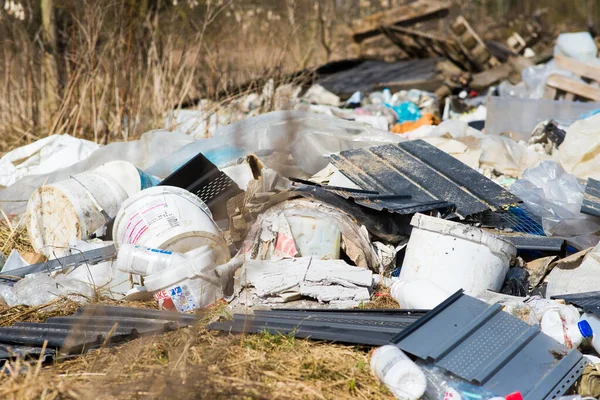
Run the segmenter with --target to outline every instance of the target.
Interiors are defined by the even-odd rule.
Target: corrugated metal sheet
[[[102,345],[111,345],[143,336],[171,331],[192,323],[197,320],[195,316],[163,311],[124,307],[93,305],[80,310],[73,316],[49,318],[45,323],[19,322],[12,326],[0,328],[0,363],[18,357],[38,360],[42,352],[42,348],[45,342],[47,346],[43,356],[45,360],[59,354],[74,355]]]
[[[595,180],[589,177],[585,191],[584,196],[583,202],[581,210],[582,213],[600,217],[600,181]]]
[[[525,400],[553,399],[566,392],[576,381],[582,373],[586,362],[581,353],[576,350],[570,350],[544,334],[537,327],[533,327],[503,311],[501,306],[497,304],[491,306],[479,300],[463,294],[459,291],[397,336],[391,340],[405,352],[421,359],[431,362],[465,380],[500,395],[520,391]]]
[[[533,235],[529,236],[513,236],[497,235],[501,238],[512,243],[519,250],[532,250],[561,253],[564,252],[566,247],[566,241],[560,238],[541,236],[537,236]]]
[[[596,316],[600,317],[600,291],[594,291],[596,292],[591,292],[572,294],[556,296],[551,297],[554,299],[562,299],[566,302],[574,305],[581,308],[586,312],[595,314]]]
[[[317,82],[328,90],[342,96],[348,96],[356,91],[371,91],[380,84],[394,82],[398,82],[431,79],[435,77],[436,73],[436,64],[441,59],[432,59],[427,59],[405,60],[392,63],[388,63],[380,61],[370,60],[353,64],[347,63],[348,67],[343,70],[328,74],[326,68],[319,68]]]
[[[445,202],[454,204],[458,215],[463,217],[489,210],[497,210],[519,202],[518,198],[481,174],[442,151],[422,140],[401,142],[397,145],[390,144],[366,149],[349,150],[331,156],[332,163],[345,175],[363,189],[374,190],[382,194],[411,195],[410,199],[390,199],[356,200],[358,204],[379,210],[383,209],[402,214],[414,213],[414,207],[428,203]]]
[[[350,313],[343,310],[257,310],[252,314],[235,314],[232,321],[213,323],[207,328],[217,330],[243,333],[256,333],[265,331],[282,334],[292,334],[296,337],[347,343],[378,346],[388,344],[391,338],[424,315],[425,311],[413,310],[387,310],[383,312],[376,310],[355,311]]]

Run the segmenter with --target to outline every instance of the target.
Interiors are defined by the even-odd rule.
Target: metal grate
[[[211,181],[206,185],[200,188],[196,193],[197,196],[206,203],[208,204],[222,193],[235,186],[236,186],[232,179],[228,177],[225,173],[221,172],[215,179]]]

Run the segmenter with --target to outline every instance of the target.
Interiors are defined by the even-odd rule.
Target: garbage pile
[[[574,99],[596,100],[593,83],[597,50],[584,34],[564,34],[557,39],[554,62],[522,69],[523,84],[513,85],[504,80],[517,63],[501,63],[461,16],[453,26],[455,40],[434,38],[459,70],[454,81],[441,84],[448,90],[355,90],[344,100],[326,88],[326,81],[307,88],[267,84],[261,94],[250,94],[217,113],[187,109],[171,115],[167,125],[178,124],[175,132],[159,130],[146,133],[139,141],[98,146],[63,135],[44,139],[6,154],[0,161],[4,165],[0,205],[9,219],[23,220],[38,261],[28,262],[14,249],[0,270],[0,300],[7,305],[39,305],[65,295],[84,304],[98,294],[128,301],[154,300],[162,309],[189,314],[225,299],[234,319],[217,321],[208,328],[232,332],[271,332],[378,347],[371,356],[372,371],[398,399],[571,399],[600,396],[597,376],[600,363],[600,184],[599,179],[600,106]],[[354,36],[362,41],[383,32],[399,46],[406,46],[405,37],[424,37],[423,33],[380,20],[375,27],[359,23]],[[389,292],[403,310],[355,310],[378,294]],[[512,35],[513,56],[531,60],[533,38],[526,39]],[[501,96],[481,96],[469,89],[492,73],[496,78],[485,90]],[[427,16],[447,7],[444,2],[427,2]],[[239,122],[219,127],[224,112]],[[278,111],[257,115],[275,104]],[[565,102],[553,99],[564,91]],[[62,155],[60,164],[53,164],[56,154]]]

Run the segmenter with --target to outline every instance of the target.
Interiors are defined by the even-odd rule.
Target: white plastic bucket
[[[467,294],[475,296],[480,294],[487,290],[500,291],[511,261],[516,255],[517,250],[514,245],[478,228],[416,213],[411,222],[413,227],[400,275],[401,281],[429,280],[445,291],[452,293],[462,288]]]
[[[67,253],[69,242],[88,238],[117,214],[118,209],[127,198],[127,193],[114,178],[97,171],[91,171],[75,175],[71,179],[40,187],[32,195],[28,203],[26,213],[26,223],[29,236],[34,250],[49,257],[54,255],[59,256]]]
[[[148,276],[144,279],[144,284],[149,293],[152,293],[161,308],[182,312],[190,311],[208,306],[223,297],[220,281],[215,272],[216,264],[215,254],[207,245],[188,253],[189,259],[177,265]]]
[[[111,177],[119,183],[127,193],[130,198],[144,189],[157,185],[160,182],[155,178],[153,178],[144,172],[140,170],[131,163],[124,161],[115,161],[104,164],[94,170],[101,173],[102,173]]]
[[[223,264],[230,259],[229,249],[207,206],[196,196],[186,190],[177,187],[165,186],[158,186],[144,190],[125,201],[117,214],[113,228],[113,239],[117,245],[124,244],[134,244],[157,249],[168,250],[179,253],[185,253],[203,246],[209,246],[215,253],[217,264]]]

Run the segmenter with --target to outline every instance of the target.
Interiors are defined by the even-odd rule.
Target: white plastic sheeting
[[[87,158],[100,147],[98,144],[87,140],[75,138],[69,135],[52,135],[13,150],[5,154],[0,160],[0,186],[9,186],[25,176],[49,173],[59,169],[68,167]]]
[[[511,187],[512,193],[522,199],[532,213],[542,218],[542,225],[547,236],[555,236],[568,238],[580,248],[586,248],[596,245],[600,239],[595,233],[600,230],[600,219],[580,213],[585,190],[585,186],[578,182],[576,176],[566,173],[559,164],[551,161],[544,161],[538,167],[526,171],[523,175],[523,179],[516,181]]]
[[[566,171],[582,179],[592,178],[596,179],[600,179],[600,114],[596,114],[588,118],[577,121],[568,128],[565,139],[559,148],[559,157],[561,164]]]
[[[49,184],[68,179],[72,175],[91,170],[110,161],[122,160],[130,162],[140,169],[144,170],[157,161],[193,141],[193,139],[183,133],[163,130],[155,130],[143,134],[140,140],[128,142],[116,142],[99,148],[84,160],[69,166],[58,169],[50,173],[44,173],[40,170],[38,175],[30,175],[23,178],[17,183],[7,188],[0,190],[0,207],[8,214],[19,214],[24,212],[27,202],[33,191],[44,184]],[[166,176],[157,175],[162,178]]]

